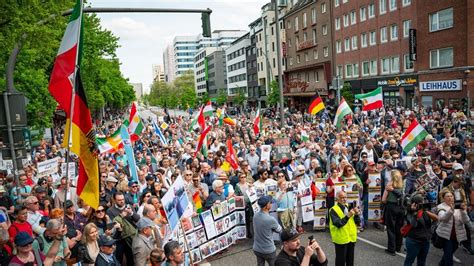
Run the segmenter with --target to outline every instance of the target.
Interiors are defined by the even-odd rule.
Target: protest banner
[[[278,138],[274,140],[274,143],[273,147],[275,148],[274,153],[274,158],[278,160],[285,158],[283,157],[291,159],[291,151],[290,142],[289,138]]]
[[[170,187],[162,199],[162,203],[168,220],[171,231],[174,231],[186,209],[188,208],[189,200],[185,192],[184,181],[180,175]]]
[[[66,176],[66,171],[68,171],[67,176],[70,178],[72,178],[76,176],[76,164],[73,162],[69,162],[69,166],[68,168],[66,163],[62,163],[61,166],[61,172],[62,176]]]
[[[43,177],[50,175],[59,171],[59,158],[57,157],[55,158],[40,162],[37,163],[37,168],[38,172],[37,176],[38,178]]]
[[[260,147],[261,151],[261,155],[260,156],[262,161],[270,162],[270,157],[272,148],[271,145],[261,145]]]

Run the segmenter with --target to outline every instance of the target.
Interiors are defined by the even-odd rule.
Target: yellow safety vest
[[[336,227],[333,223],[330,215],[329,214],[330,221],[329,226],[330,224],[330,232],[332,240],[335,244],[346,244],[350,242],[357,242],[357,227],[354,220],[354,216],[350,217],[348,221],[345,225],[340,228]],[[342,210],[337,203],[330,210],[334,210],[340,219],[344,218],[345,216]]]

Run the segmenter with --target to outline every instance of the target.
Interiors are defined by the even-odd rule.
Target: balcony
[[[313,47],[317,46],[317,44],[316,40],[312,39],[307,40],[302,42],[299,42],[296,47],[296,51],[300,51],[312,48]]]

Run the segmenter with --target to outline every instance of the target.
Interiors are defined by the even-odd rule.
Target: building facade
[[[153,81],[156,82],[164,82],[165,80],[165,73],[163,67],[163,65],[153,65],[152,68],[152,73]]]
[[[208,47],[199,51],[195,58],[194,68],[196,92],[197,96],[201,97],[206,94],[211,98],[217,97],[219,90],[222,89],[227,90],[227,84],[225,50],[221,47]]]
[[[330,1],[324,0],[300,0],[285,16],[284,21],[286,33],[285,51],[286,51],[287,64],[285,74],[284,96],[288,98],[288,105],[300,110],[306,109],[313,97],[318,94],[322,96],[327,96],[332,74],[332,39],[330,27],[331,19],[329,5]]]
[[[260,87],[258,83],[258,78],[257,55],[256,38],[257,38],[255,33],[261,29],[261,20],[260,18],[253,22],[249,26],[250,30],[249,34],[250,44],[246,48],[246,63],[248,94],[248,103],[253,107],[261,106],[260,91]]]
[[[172,48],[173,46],[172,59],[164,60],[166,69],[174,72],[173,79],[169,78],[169,82],[171,82],[177,77],[181,76],[186,72],[194,69],[194,59],[196,55],[201,49],[209,47],[228,47],[232,42],[246,33],[245,31],[235,30],[217,30],[212,32],[211,38],[204,37],[200,34],[193,36],[176,36],[173,41]],[[174,62],[174,66],[167,66],[170,62]],[[165,50],[168,54],[169,50]]]
[[[468,104],[470,104],[469,108],[473,106],[474,88],[474,2],[469,0],[443,0],[436,1],[436,5],[424,5],[421,1],[416,1],[417,15],[416,38],[416,60],[415,69],[418,73],[419,87],[418,103],[425,107],[441,110],[446,106],[452,110],[468,110]]]
[[[165,82],[170,83],[175,79],[175,67],[174,54],[174,50],[172,45],[167,45],[163,53],[163,69],[165,77]]]
[[[243,90],[248,97],[247,71],[246,50],[250,45],[250,41],[249,34],[245,34],[240,38],[234,41],[229,47],[225,49],[226,60],[227,74],[227,95],[231,98],[238,94],[239,90]]]
[[[418,77],[415,72],[416,63],[410,59],[409,50],[409,32],[417,23],[417,10],[415,2],[421,2],[410,0],[334,0],[331,5],[332,15],[333,41],[335,74],[345,81],[345,86],[349,85],[353,93],[366,92],[382,86],[385,106],[394,106],[399,105],[407,107],[413,107],[415,100],[415,92],[418,86]]]
[[[143,84],[141,83],[128,83],[132,86],[135,93],[136,99],[138,100],[142,97],[144,92],[143,89]]]

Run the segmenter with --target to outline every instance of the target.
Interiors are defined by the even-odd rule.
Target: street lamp
[[[283,88],[283,81],[281,65],[281,58],[280,49],[281,51],[280,42],[280,30],[279,21],[278,6],[276,0],[272,0],[272,5],[274,9],[275,22],[276,26],[276,41],[277,57],[278,65],[277,63],[278,69],[278,80],[280,95],[279,94],[280,106],[280,125],[283,129],[284,125],[284,109]]]

